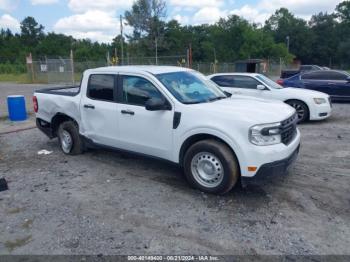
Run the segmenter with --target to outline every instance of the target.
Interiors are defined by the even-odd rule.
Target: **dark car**
[[[315,71],[300,73],[289,78],[285,79],[279,79],[277,82],[281,85],[288,87],[292,87],[303,88],[307,89],[314,90],[326,93],[330,95],[333,101],[350,101],[350,75],[347,71],[327,70],[319,70]]]
[[[328,70],[329,70],[329,68],[321,67],[317,65],[301,65],[298,70],[294,70],[290,69],[284,70],[281,71],[281,75],[280,77],[281,79],[285,79],[293,76],[300,73],[304,73],[308,71]]]

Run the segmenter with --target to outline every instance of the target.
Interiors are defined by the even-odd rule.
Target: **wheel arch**
[[[310,120],[310,113],[311,115],[310,111],[310,107],[307,102],[304,101],[300,99],[296,98],[292,99],[288,99],[283,102],[287,104],[288,104],[288,102],[296,101],[301,103],[305,105],[308,111],[307,114],[308,112],[308,116],[307,120]]]
[[[68,114],[61,113],[59,112],[54,115],[51,121],[51,126],[53,135],[56,136],[57,136],[57,131],[60,124],[67,121],[72,121],[78,126],[79,126],[77,121],[72,117],[67,115]]]
[[[200,141],[209,139],[213,139],[222,143],[228,147],[237,161],[238,169],[241,170],[240,163],[239,159],[236,153],[232,147],[228,142],[221,138],[215,135],[206,133],[199,133],[189,136],[182,144],[179,153],[179,163],[182,167],[183,165],[184,157],[186,153],[187,150],[194,144]]]

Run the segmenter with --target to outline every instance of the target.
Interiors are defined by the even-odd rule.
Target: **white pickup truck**
[[[181,165],[188,180],[191,185],[205,192],[221,194],[229,191],[236,183],[240,177],[245,179],[263,176],[272,173],[285,173],[288,167],[295,159],[299,150],[300,134],[296,126],[297,116],[293,108],[281,102],[258,100],[241,97],[231,98],[200,73],[190,69],[175,67],[145,66],[123,66],[100,68],[85,71],[80,87],[70,88],[53,88],[36,91],[33,98],[37,127],[51,138],[58,137],[61,149],[67,154],[78,154],[90,147],[102,146],[164,159]]]

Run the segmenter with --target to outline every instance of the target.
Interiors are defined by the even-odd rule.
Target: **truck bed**
[[[37,93],[51,94],[55,95],[70,96],[76,96],[80,91],[80,86],[68,86],[66,87],[56,87],[40,89],[35,91]]]

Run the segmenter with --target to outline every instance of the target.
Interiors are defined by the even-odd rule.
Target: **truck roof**
[[[164,73],[177,72],[186,71],[190,71],[192,70],[184,67],[170,66],[163,66],[143,65],[132,65],[128,66],[115,66],[103,67],[92,69],[86,70],[92,73],[95,72],[116,72],[114,73],[123,72],[127,72],[132,73],[130,72],[138,73],[136,72],[143,73],[160,74]]]

